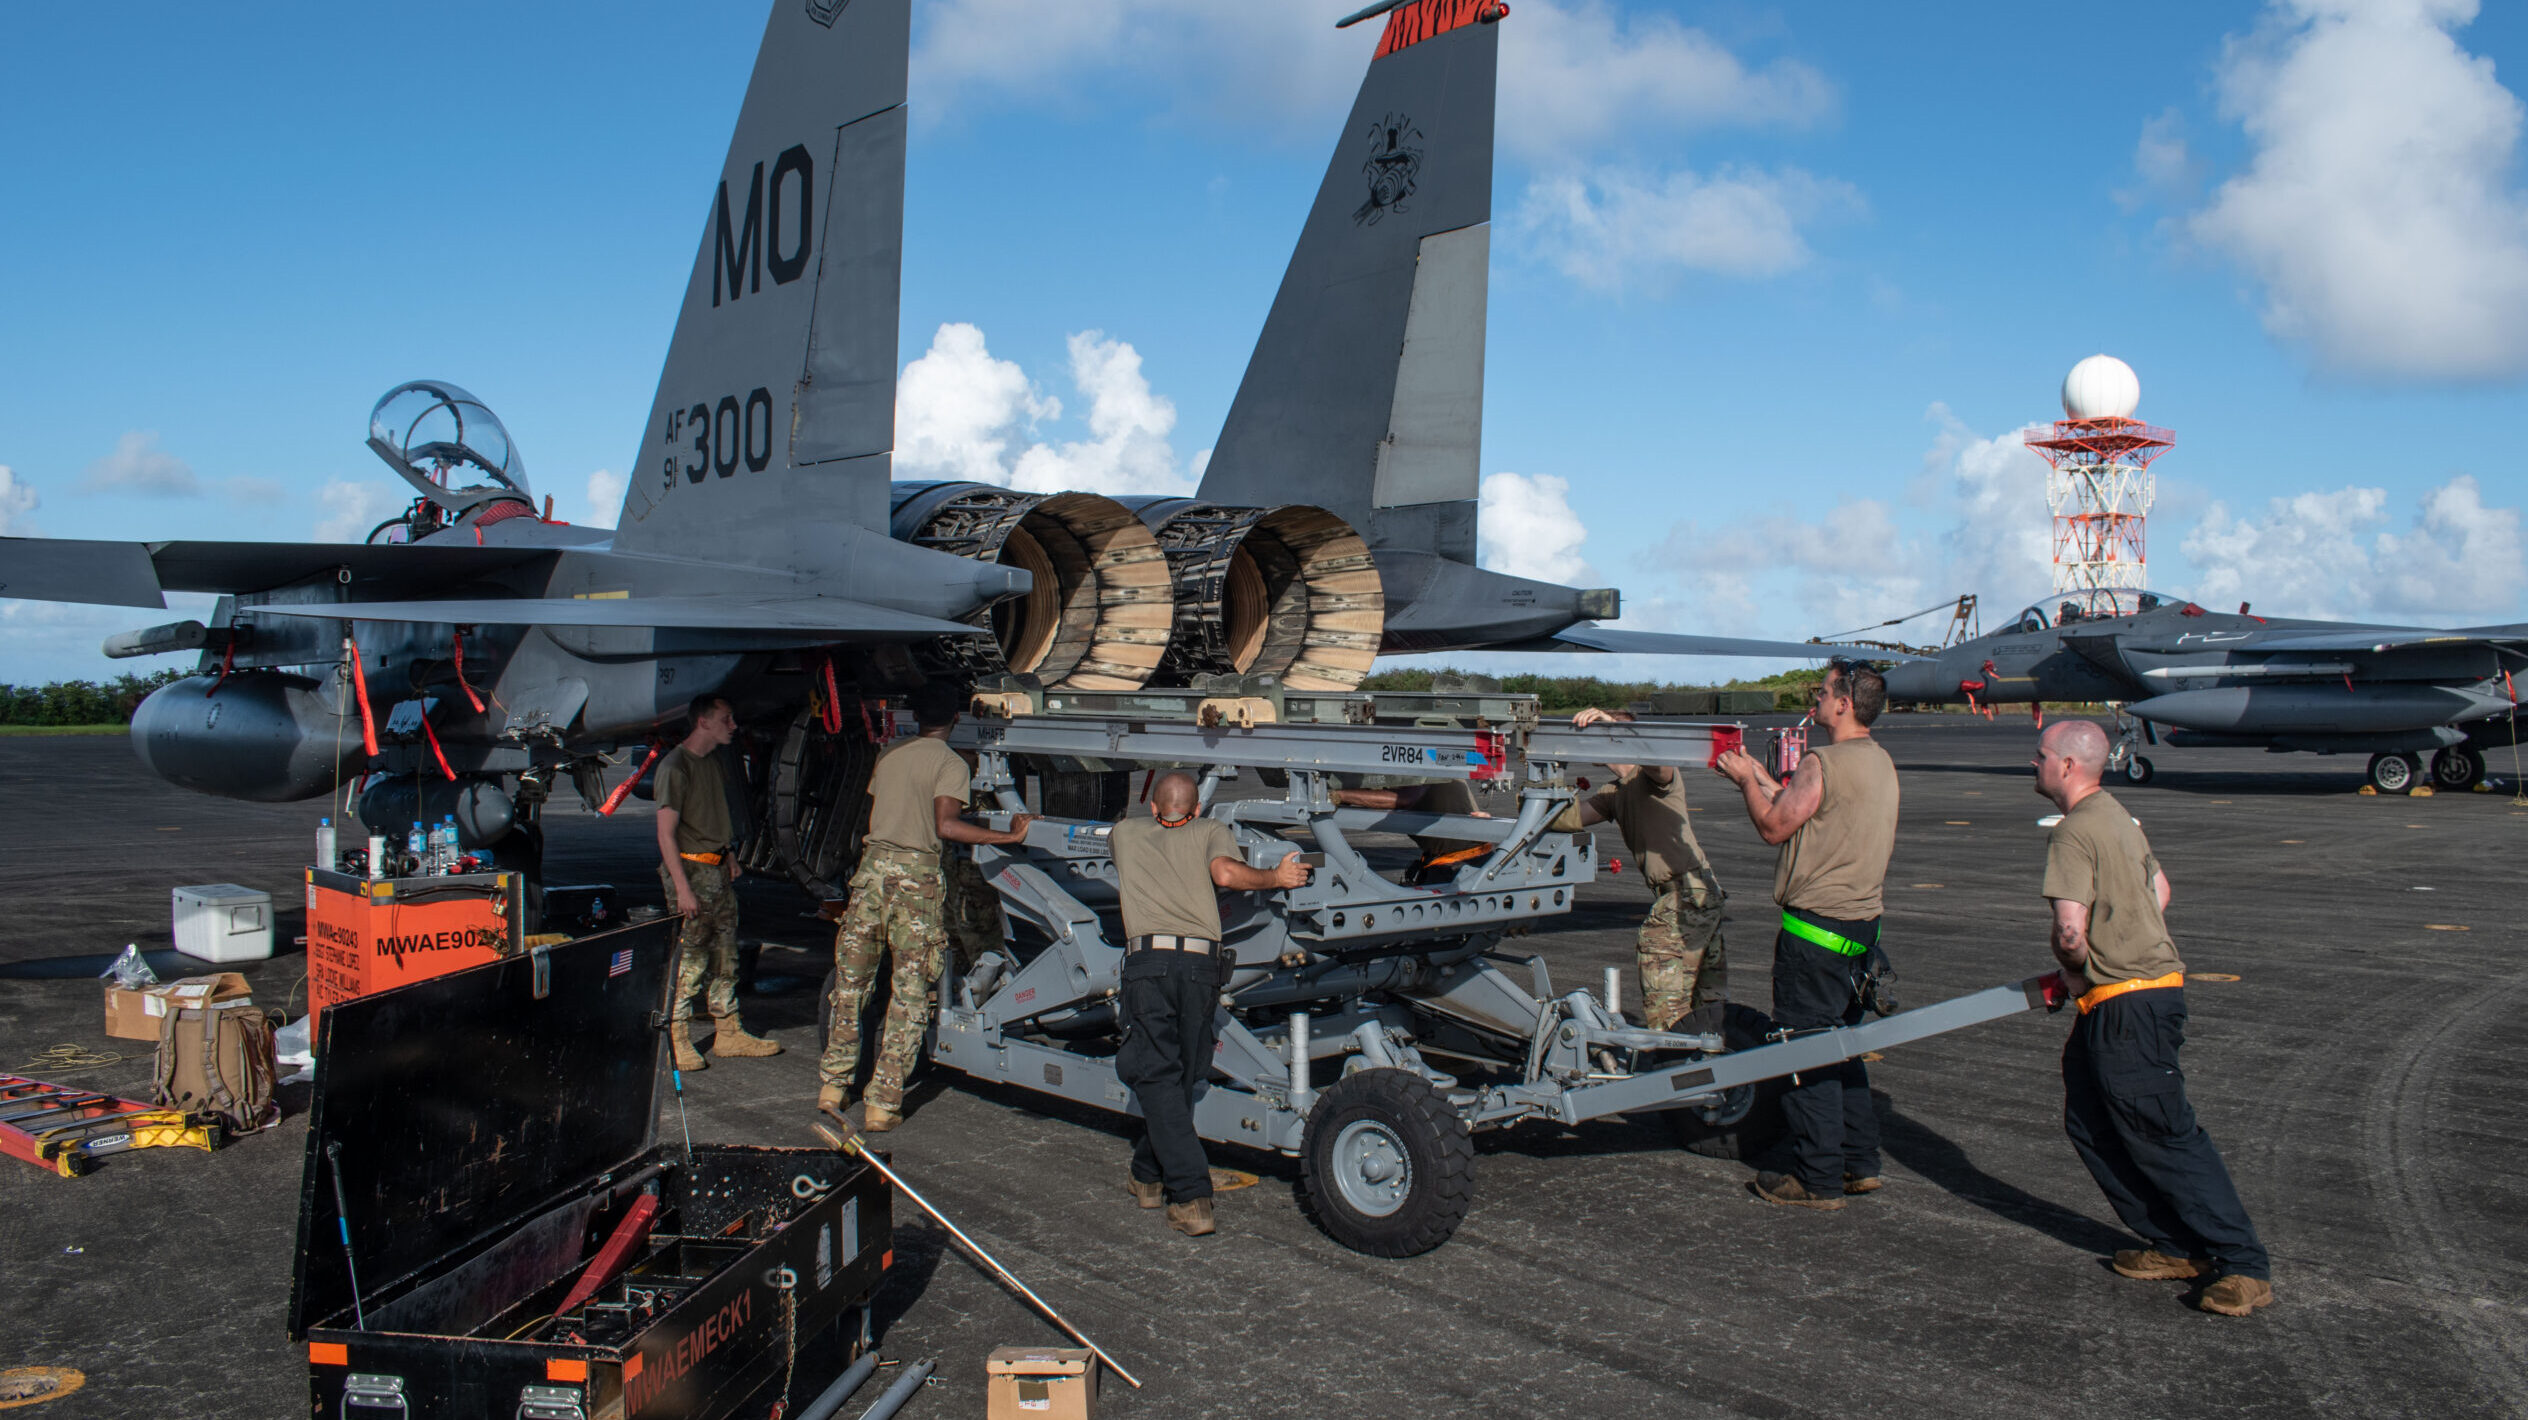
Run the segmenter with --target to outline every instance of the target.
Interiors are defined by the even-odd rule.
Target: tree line
[[[0,683],[0,725],[58,726],[128,724],[139,703],[153,691],[192,672],[189,668],[165,670],[151,675],[124,674],[109,681],[58,680],[38,686]]]

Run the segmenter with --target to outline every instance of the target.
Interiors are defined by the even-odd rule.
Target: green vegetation
[[[1713,689],[1762,690],[1774,692],[1778,708],[1790,710],[1806,709],[1806,688],[1824,678],[1824,668],[1792,670],[1759,680],[1736,680],[1720,685],[1638,682],[1610,682],[1594,677],[1556,677],[1536,675],[1517,675],[1497,678],[1503,691],[1538,695],[1542,711],[1549,714],[1566,714],[1591,705],[1614,708],[1645,700],[1660,691]],[[1448,668],[1429,670],[1390,670],[1371,675],[1363,683],[1364,690],[1429,691],[1435,676],[1467,677],[1470,673]]]
[[[87,725],[22,725],[0,724],[0,737],[41,737],[119,735],[126,733],[130,727],[125,722]]]
[[[17,727],[40,727],[49,731],[74,733],[111,731],[127,726],[137,705],[151,692],[191,672],[173,669],[146,676],[126,674],[108,682],[58,681],[39,686],[0,685],[0,730],[26,731]]]

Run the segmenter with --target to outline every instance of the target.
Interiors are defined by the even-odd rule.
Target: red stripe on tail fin
[[[1498,0],[1416,0],[1391,12],[1374,59],[1383,58],[1404,48],[1473,23],[1497,21],[1509,8]]]

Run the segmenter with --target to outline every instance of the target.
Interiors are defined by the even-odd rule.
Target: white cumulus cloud
[[[1569,503],[1569,481],[1561,476],[1498,472],[1482,478],[1478,514],[1478,563],[1485,568],[1516,576],[1567,584],[1586,584],[1597,576],[1582,551],[1588,531]]]
[[[1036,439],[1040,426],[1062,418],[1062,401],[1042,394],[1018,363],[991,356],[983,332],[969,323],[948,323],[938,329],[928,351],[905,367],[898,387],[896,468],[902,477],[974,480],[1030,491],[1082,490],[1112,494],[1180,494],[1192,491],[1209,451],[1180,463],[1170,439],[1177,418],[1174,403],[1152,390],[1135,347],[1097,331],[1076,332],[1067,339],[1067,374],[1086,405],[1086,438]]]
[[[155,496],[192,496],[200,492],[200,484],[189,463],[158,448],[159,434],[152,431],[131,431],[120,436],[112,452],[88,465],[80,484],[84,492],[129,492]]]
[[[2528,574],[2518,509],[2487,507],[2476,479],[2462,475],[2423,494],[2409,529],[2398,532],[2386,489],[2357,486],[2272,499],[2261,515],[2240,516],[2217,500],[2183,541],[2182,550],[2197,570],[2195,596],[2206,605],[2223,606],[2245,600],[2267,613],[2328,619],[2394,619],[2449,626],[2513,619]]]
[[[1723,126],[1808,126],[1831,118],[1839,105],[1833,85],[1809,64],[1780,59],[1752,67],[1709,35],[1662,14],[1629,14],[1599,0],[1561,6],[1535,0],[1517,5],[1501,48],[1499,142],[1513,154],[1542,161],[1560,160],[1657,133]]]
[[[1771,277],[1807,264],[1812,254],[1802,229],[1825,219],[1858,213],[1865,205],[1858,190],[1848,183],[1788,168],[1776,171],[1724,168],[1707,175],[1678,170],[1659,175],[1615,168],[1540,177],[1529,185],[1517,215],[1517,231],[1531,250],[1569,277],[1602,290],[1660,281],[1679,269],[1743,278]]]
[[[313,530],[312,541],[330,543],[355,543],[363,541],[375,526],[404,507],[405,501],[398,490],[376,481],[331,480],[317,492],[322,515]]]
[[[2359,375],[2435,379],[2508,378],[2528,372],[2528,201],[2515,180],[2524,106],[2496,77],[2492,61],[2464,50],[2451,32],[2476,18],[2477,0],[2278,0],[2257,33],[2230,45],[2219,76],[2224,112],[2241,123],[2256,149],[2247,169],[2224,183],[2186,226],[2196,239],[2233,257],[2263,284],[2265,326],[2278,337],[2308,343],[2324,366]]]
[[[0,536],[34,536],[38,532],[28,516],[41,504],[35,489],[16,474],[10,466],[0,464]]]
[[[586,526],[611,528],[616,525],[626,490],[626,479],[623,474],[602,468],[592,472],[586,480],[584,492],[585,508],[580,522]]]

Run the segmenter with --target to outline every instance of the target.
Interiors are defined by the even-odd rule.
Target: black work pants
[[[1845,1174],[1874,1178],[1881,1170],[1879,1124],[1872,1104],[1867,1069],[1859,1059],[1799,1072],[1782,1097],[1790,1171],[1814,1197],[1840,1197]],[[1776,1025],[1798,1031],[1859,1024],[1864,1016],[1856,988],[1866,968],[1866,957],[1839,954],[1777,928],[1773,974],[1773,1015]],[[1806,919],[1856,942],[1877,942],[1879,921],[1836,920],[1806,913]]]
[[[2270,1264],[2217,1149],[2190,1108],[2178,1059],[2187,1011],[2181,986],[2129,992],[2103,1001],[2075,1023],[2062,1055],[2066,1134],[2124,1224],[2149,1245],[2168,1255],[2212,1260],[2222,1272],[2269,1280]]]
[[[1220,980],[1216,955],[1148,948],[1127,954],[1120,975],[1122,1042],[1116,1058],[1117,1075],[1133,1090],[1146,1126],[1133,1154],[1131,1173],[1141,1183],[1164,1182],[1168,1201],[1178,1203],[1209,1197],[1213,1192],[1207,1159],[1193,1121],[1193,1102],[1210,1069],[1215,1045],[1214,1019]]]

